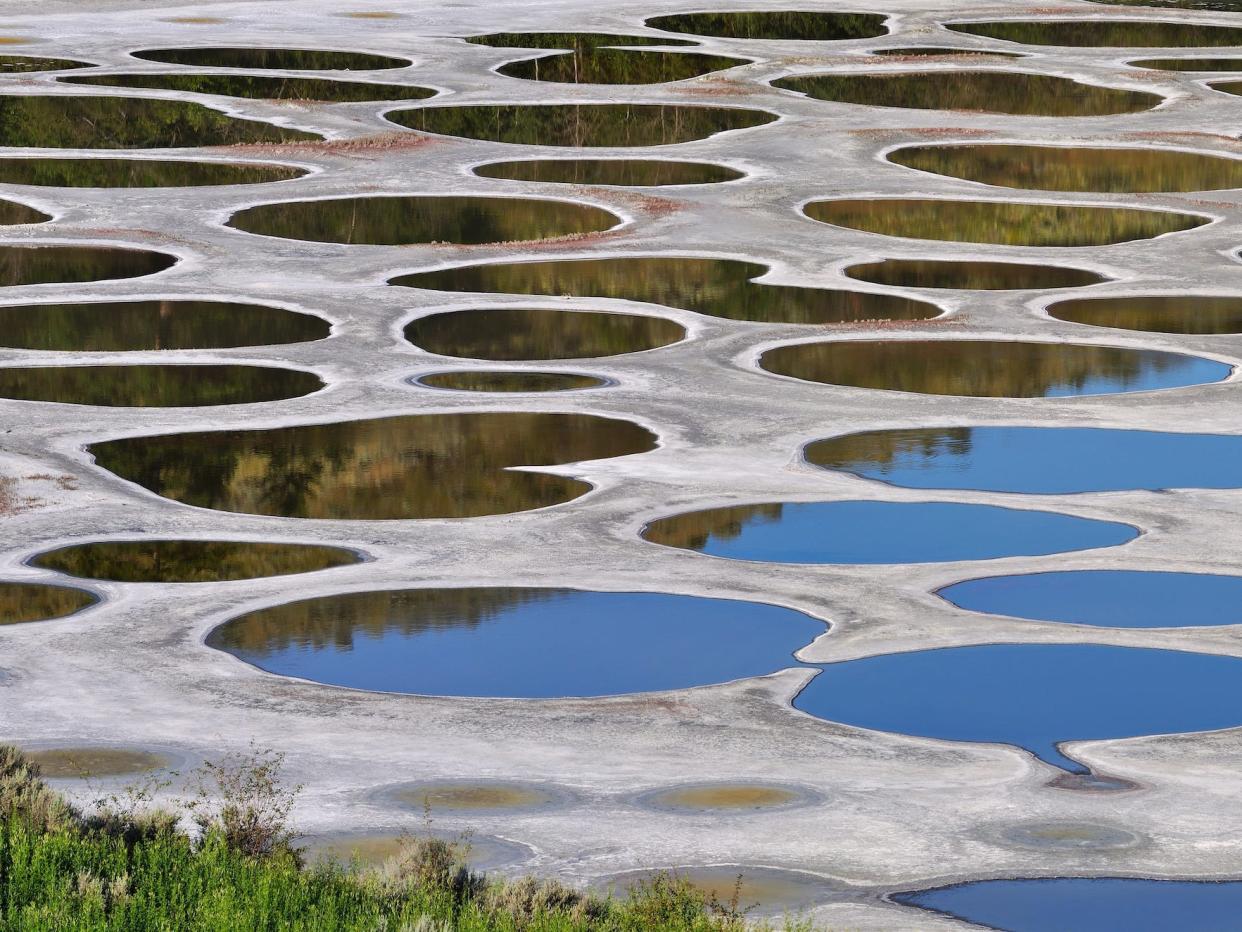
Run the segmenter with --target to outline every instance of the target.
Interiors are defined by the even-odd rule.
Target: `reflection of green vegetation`
[[[96,597],[90,593],[80,589],[29,583],[0,582],[0,626],[63,617],[78,611],[96,602]]]
[[[1098,246],[1151,238],[1167,233],[1188,230],[1210,222],[1209,218],[1179,213],[1126,208],[985,201],[960,201],[941,199],[870,199],[821,201],[806,205],[807,216],[825,223],[885,235],[919,239],[1031,246],[1062,247]]]
[[[601,48],[584,48],[567,53],[509,63],[498,69],[500,74],[523,79],[565,83],[640,85],[678,81],[748,63],[748,59],[698,53],[628,50]]]
[[[851,266],[845,270],[846,276],[871,283],[904,287],[985,290],[1016,290],[1078,287],[1104,282],[1106,278],[1091,271],[1069,267],[996,262],[906,259],[894,259]]]
[[[768,271],[761,264],[719,259],[646,257],[591,260],[565,260],[465,266],[392,278],[392,284],[447,291],[586,296],[625,299],[682,308],[715,317],[752,321],[817,324],[874,319],[926,319],[940,314],[934,305],[897,296],[784,285],[755,284],[750,280]]]
[[[568,373],[504,371],[458,370],[449,372],[434,373],[421,378],[419,382],[430,387],[464,391],[495,392],[542,392],[574,390],[595,387],[605,384],[604,380],[593,376]]]
[[[36,565],[78,577],[128,582],[209,582],[245,579],[311,572],[358,562],[358,557],[350,551],[328,546],[246,542],[178,540],[149,540],[142,541],[102,542],[70,546],[42,554],[34,561]]]
[[[0,225],[24,224],[45,222],[51,219],[50,215],[23,204],[6,200],[0,200]]]
[[[1152,20],[1095,20],[1081,18],[1072,20],[1018,20],[977,23],[950,23],[947,28],[958,32],[1027,44],[1078,47],[1214,47],[1242,45],[1242,27],[1222,26]]]
[[[112,247],[78,246],[0,246],[0,286],[11,286],[59,282],[68,283],[128,278],[149,275],[171,267],[176,261],[175,257],[158,252]]]
[[[98,465],[164,496],[196,506],[246,513],[311,518],[364,519],[452,518],[515,512],[573,500],[590,489],[583,481],[545,474],[510,470],[506,467],[552,465],[640,453],[654,448],[655,435],[631,422],[587,415],[551,413],[508,412],[409,416],[262,430],[188,433],[117,440],[91,446]]]
[[[470,37],[464,41],[476,44],[499,48],[547,49],[571,50],[588,49],[608,46],[615,47],[669,46],[674,47],[697,45],[693,41],[681,39],[634,35],[595,33],[515,32],[489,34]]]
[[[1201,72],[1214,72],[1237,71],[1242,70],[1242,58],[1172,58],[1170,59],[1154,59],[1140,60],[1129,62],[1131,66],[1170,71]]]
[[[604,231],[620,223],[620,218],[603,208],[569,202],[526,198],[455,196],[409,196],[401,197],[362,197],[263,204],[234,213],[228,225],[247,232],[290,239],[361,245],[399,245],[413,243],[444,242],[472,244],[534,240]]]
[[[283,142],[321,138],[316,134],[235,118],[195,103],[123,97],[46,95],[32,96],[2,95],[0,99],[0,145],[10,147],[112,149],[192,147]]]
[[[90,67],[89,63],[73,60],[28,56],[0,55],[0,74],[7,73],[30,73],[34,72],[63,70]]]
[[[0,183],[63,187],[126,188],[246,184],[280,181],[305,175],[305,170],[277,165],[180,161],[172,160],[95,158],[38,158],[0,157]]]
[[[1079,299],[1060,302],[1047,307],[1049,314],[1058,319],[1096,326],[1152,332],[1187,334],[1227,334],[1242,333],[1242,298],[1234,296],[1177,295],[1172,296],[1122,297],[1094,299]]]
[[[1237,96],[1242,94],[1242,81],[1227,81],[1214,83],[1210,85],[1213,89],[1229,94]]]
[[[838,341],[783,346],[766,352],[761,359],[762,368],[775,373],[826,384],[942,395],[981,397],[1046,397],[1051,394],[1079,393],[1090,383],[1104,380],[1122,390],[1144,375],[1164,371],[1185,362],[1186,357],[1165,352],[1060,343],[1033,343],[1010,341],[954,340],[918,341],[895,340],[891,341]]]
[[[276,76],[177,74],[143,74],[80,75],[61,78],[66,83],[120,87],[163,89],[242,98],[339,102],[384,101],[422,99],[435,95],[435,90],[419,86]]]
[[[755,523],[775,522],[781,518],[783,507],[781,503],[767,503],[758,505],[715,508],[674,515],[651,522],[643,531],[644,539],[656,543],[686,549],[703,550],[711,539],[731,540],[739,536],[745,526]]]
[[[950,456],[964,457],[972,451],[972,429],[964,427],[935,427],[868,431],[820,440],[805,446],[804,457],[809,463],[826,468],[865,472],[878,471],[882,474],[899,461],[913,459],[928,461],[940,460]]]
[[[57,351],[121,351],[195,349],[284,344],[321,339],[329,335],[330,326],[323,318],[272,307],[209,301],[149,300],[128,302],[47,305],[0,306],[0,346]]]
[[[1149,109],[1162,102],[1162,98],[1155,94],[1088,84],[1061,77],[1010,72],[964,71],[942,72],[930,73],[814,75],[783,78],[772,83],[777,87],[805,93],[814,98],[837,102],[885,107],[940,110],[954,110],[1021,115],[1066,117],[1103,115],[1133,112]]]
[[[424,132],[518,144],[580,147],[595,146],[613,147],[667,145],[702,139],[725,131],[762,125],[777,119],[776,114],[750,109],[698,106],[639,104],[535,104],[527,105],[489,105],[430,107],[386,113],[388,119],[402,126]]]
[[[870,54],[882,56],[917,57],[970,56],[975,57],[984,56],[1006,58],[1019,58],[1024,56],[1020,53],[1007,52],[979,49],[945,47],[917,46],[909,47],[871,50]]]
[[[133,52],[134,57],[149,61],[209,67],[269,69],[280,70],[373,70],[405,67],[411,64],[410,60],[367,53],[314,49],[246,48],[201,47],[194,48],[152,49]]]
[[[870,13],[809,12],[799,11],[747,11],[743,12],[703,12],[667,15],[650,18],[645,21],[645,26],[674,32],[730,38],[808,40],[840,40],[870,38],[887,33],[884,16]]]
[[[680,162],[659,159],[637,160],[615,159],[552,159],[492,163],[476,167],[475,174],[484,177],[551,183],[624,186],[654,186],[721,183],[744,177],[743,173],[728,167],[706,163]]]
[[[896,150],[888,155],[889,161],[915,169],[998,186],[1036,190],[1117,193],[1182,192],[1242,188],[1242,160],[1190,152],[1145,148],[1101,148],[1070,146],[1011,145],[948,145],[944,146],[915,146]]]
[[[674,343],[685,337],[685,329],[675,322],[659,317],[584,311],[566,311],[547,309],[480,309],[432,314],[413,321],[404,329],[406,339],[427,351],[443,355],[499,361],[537,360],[604,357],[645,350]]]
[[[567,590],[530,588],[472,587],[359,592],[305,600],[255,611],[226,622],[210,633],[207,643],[213,647],[253,658],[289,648],[350,650],[357,637],[381,638],[394,632],[405,636],[454,628],[474,628],[510,608],[558,596]]]
[[[116,366],[59,366],[20,368],[0,368],[0,398],[85,405],[131,407],[166,407],[235,404],[272,401],[301,396],[317,390],[324,385],[312,372],[263,366],[220,365],[120,365]]]

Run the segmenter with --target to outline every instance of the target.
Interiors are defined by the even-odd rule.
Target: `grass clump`
[[[751,927],[736,895],[724,904],[674,875],[659,873],[637,885],[625,900],[581,891],[549,879],[500,880],[474,872],[467,867],[468,843],[427,836],[406,838],[399,856],[375,871],[332,862],[307,866],[295,845],[289,817],[299,789],[281,783],[282,755],[259,749],[199,768],[190,798],[173,811],[154,806],[156,782],[100,801],[86,814],[43,783],[37,766],[12,747],[0,746],[0,929],[27,932],[182,930],[212,932],[223,929],[366,932],[738,932]],[[809,923],[790,921],[762,929],[811,932]],[[197,833],[180,830],[184,819]]]

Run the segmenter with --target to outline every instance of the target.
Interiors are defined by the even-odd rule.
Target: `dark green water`
[[[139,365],[15,367],[0,367],[0,398],[79,405],[126,407],[173,407],[241,404],[289,399],[309,394],[323,387],[323,382],[314,373],[266,366],[184,365]]]
[[[417,384],[435,388],[460,391],[517,393],[530,392],[556,392],[598,387],[607,384],[606,380],[593,376],[570,373],[491,370],[458,370],[428,374],[417,380]]]
[[[33,583],[0,582],[0,626],[52,619],[68,616],[98,602],[98,597],[84,590],[68,587]]]
[[[38,158],[0,157],[0,183],[63,187],[130,188],[247,184],[281,181],[303,176],[308,173],[303,169],[276,165],[144,159],[86,158]]]
[[[777,10],[773,11],[729,11],[684,13],[653,17],[645,21],[646,26],[667,31],[717,37],[750,39],[835,41],[878,37],[888,32],[885,15],[867,13]]]
[[[0,246],[0,286],[8,286],[53,283],[71,283],[129,278],[149,275],[171,267],[178,261],[174,256],[152,251],[114,247],[86,246],[11,246]]]
[[[59,79],[66,83],[96,86],[160,89],[242,98],[326,102],[347,102],[413,100],[424,99],[435,95],[435,90],[420,86],[277,76],[214,74],[142,74],[72,75]]]
[[[31,561],[34,565],[82,578],[127,582],[156,582],[189,583],[228,581],[311,572],[360,562],[356,553],[345,549],[327,546],[258,542],[183,540],[143,540],[139,541],[110,541],[79,544],[43,553]]]
[[[996,262],[911,259],[891,259],[847,267],[844,271],[848,277],[873,283],[903,287],[980,290],[1031,290],[1086,286],[1107,281],[1105,277],[1087,270],[1060,266]]]
[[[551,159],[491,163],[474,168],[474,173],[482,177],[550,183],[613,186],[661,186],[722,183],[744,177],[744,173],[725,166],[702,163],[660,160],[592,159]]]
[[[130,53],[136,58],[167,63],[209,67],[291,70],[371,70],[401,68],[412,64],[406,59],[368,53],[317,49],[255,48],[239,47],[200,47],[192,48],[149,49]]]

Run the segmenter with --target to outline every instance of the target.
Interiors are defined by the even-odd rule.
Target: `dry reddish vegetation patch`
[[[706,78],[690,84],[683,89],[684,93],[707,96],[739,96],[753,94],[756,89],[755,85],[728,79],[716,79]]]
[[[1198,141],[1209,141],[1217,143],[1228,143],[1235,152],[1242,149],[1238,139],[1228,135],[1198,131],[1180,131],[1176,132],[1160,131],[1143,131],[1122,134],[1122,138],[1158,142],[1193,144]]]
[[[229,146],[213,147],[219,151],[252,154],[269,157],[323,154],[361,154],[372,152],[406,151],[444,142],[443,140],[413,132],[394,131],[347,139],[310,141],[293,143],[241,143]]]
[[[599,188],[583,187],[584,191],[605,200],[610,200],[631,209],[635,212],[654,217],[665,216],[684,210],[687,206],[686,202],[637,192],[619,191],[608,188]]]
[[[964,317],[941,317],[925,320],[897,320],[882,318],[824,324],[822,328],[837,331],[876,331],[899,330],[915,330],[925,328],[940,328],[965,325],[969,321]]]

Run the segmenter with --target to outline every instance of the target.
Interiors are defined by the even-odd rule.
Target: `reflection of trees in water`
[[[309,572],[358,562],[357,556],[348,550],[329,546],[246,542],[176,540],[153,540],[92,543],[72,546],[42,554],[34,561],[36,565],[78,577],[133,582],[206,582],[243,579]]]
[[[395,123],[419,131],[517,144],[584,147],[591,146],[625,147],[673,144],[706,138],[720,132],[761,125],[775,120],[777,115],[758,110],[688,105],[624,104],[522,104],[514,105],[441,106],[391,112],[385,115]]]
[[[1209,218],[1160,210],[1054,204],[883,198],[879,199],[820,201],[806,205],[805,213],[814,220],[873,233],[910,238],[1015,245],[1062,247],[1105,245],[1155,237],[1167,233],[1188,230],[1209,222]]]
[[[201,47],[195,48],[152,49],[133,52],[134,57],[150,61],[210,67],[292,70],[373,70],[405,67],[411,63],[406,59],[367,53],[316,49],[248,48]]]
[[[686,333],[678,323],[662,318],[637,315],[543,309],[481,309],[433,314],[411,322],[405,329],[405,339],[426,350],[443,355],[503,361],[605,357],[664,346],[682,339]]]
[[[653,186],[718,183],[742,178],[744,174],[729,167],[704,163],[678,162],[656,159],[551,159],[493,163],[475,168],[474,173],[482,177],[554,183],[625,186]]]
[[[449,372],[434,373],[419,379],[420,383],[432,387],[456,390],[491,392],[540,392],[573,390],[599,386],[606,383],[599,377],[569,373],[506,371],[460,370]]]
[[[749,280],[767,272],[767,266],[733,260],[653,257],[641,258],[504,263],[460,267],[403,276],[391,280],[393,284],[452,291],[620,298],[681,308],[712,316],[738,320],[815,324],[874,319],[924,319],[938,315],[940,310],[931,304],[897,296],[827,289],[753,283]]]
[[[1069,300],[1050,305],[1047,310],[1053,318],[1096,326],[1155,332],[1190,334],[1228,334],[1242,332],[1242,298],[1235,296],[1212,296],[1187,295],[1183,296],[1156,296]]]
[[[490,34],[468,37],[465,42],[499,48],[557,49],[577,52],[601,47],[690,46],[698,44],[690,40],[650,36],[598,33],[513,32]]]
[[[896,259],[850,266],[844,271],[849,277],[872,283],[905,287],[984,290],[1016,290],[1079,287],[1104,282],[1106,278],[1091,271],[1068,267],[998,262],[975,261]]]
[[[0,58],[0,74],[29,73],[43,71],[65,70],[78,68],[91,67],[90,63],[72,60],[30,56],[4,55]]]
[[[62,351],[119,351],[191,349],[242,346],[263,346],[315,340],[327,337],[331,326],[324,319],[275,307],[206,301],[151,300],[130,302],[49,305],[27,305],[0,307],[0,345],[17,348]]]
[[[242,655],[259,656],[291,648],[351,650],[357,637],[380,638],[394,634],[405,637],[454,628],[475,628],[511,608],[535,602],[555,599],[570,594],[573,590],[505,587],[422,589],[352,593],[302,601],[256,611],[226,622],[209,634],[208,645]]]
[[[762,355],[761,366],[769,371],[812,381],[874,389],[976,397],[1044,397],[1054,391],[1081,391],[1090,383],[1105,382],[1110,390],[1119,392],[1139,380],[1182,367],[1194,358],[1175,353],[1059,343],[1052,344],[969,340],[895,341],[847,341],[793,345],[776,348]]]
[[[435,90],[419,86],[276,76],[170,74],[113,74],[109,75],[76,75],[59,79],[65,83],[102,86],[161,89],[255,99],[340,102],[387,101],[424,99],[435,95]]]
[[[678,81],[748,63],[748,59],[698,53],[628,50],[587,47],[563,54],[513,62],[498,68],[499,73],[516,78],[564,83],[607,84],[648,84]]]
[[[304,169],[274,165],[101,158],[31,158],[9,157],[0,159],[0,183],[66,187],[130,188],[244,184],[280,181],[305,175]]]
[[[708,12],[677,14],[649,18],[644,22],[648,27],[676,32],[732,38],[806,40],[837,40],[871,38],[886,34],[885,17],[877,14],[855,13],[789,11],[748,11],[744,12]]]
[[[0,398],[106,406],[166,407],[171,406],[195,406],[273,401],[305,395],[322,388],[323,383],[314,373],[264,366],[224,365],[114,365],[110,366],[58,366],[23,368],[0,368]]]
[[[1132,66],[1160,70],[1198,72],[1225,72],[1242,70],[1242,58],[1210,58],[1189,57],[1185,58],[1151,59],[1131,61]],[[1214,88],[1231,93],[1238,93],[1226,85],[1212,84]]]
[[[595,206],[558,201],[505,197],[408,196],[404,197],[364,197],[265,204],[241,210],[231,218],[228,225],[252,233],[298,240],[369,245],[398,245],[410,243],[445,242],[472,244],[539,239],[604,231],[621,222],[618,216]]]
[[[7,286],[61,282],[68,283],[137,277],[152,274],[171,267],[177,261],[174,256],[151,251],[111,247],[47,246],[0,246],[0,286]]]
[[[1242,187],[1242,160],[1181,151],[1135,148],[1106,148],[1008,145],[911,146],[888,154],[890,162],[925,171],[999,186],[1033,190],[1116,193],[1184,192]]]
[[[572,500],[590,489],[585,482],[546,474],[512,471],[505,467],[552,465],[640,453],[654,448],[655,435],[632,422],[589,415],[506,412],[409,416],[262,430],[189,433],[111,441],[90,447],[100,465],[163,496],[194,505],[236,512],[315,518],[366,519],[460,517],[515,512]]]
[[[731,540],[739,536],[745,526],[760,523],[772,523],[780,520],[783,510],[782,503],[768,503],[758,505],[717,508],[679,514],[651,522],[643,532],[644,538],[652,542],[675,547],[698,550],[705,548],[710,539]]]
[[[972,429],[967,427],[924,428],[868,431],[820,440],[807,445],[803,453],[809,463],[826,468],[865,472],[875,470],[882,474],[901,461],[919,461],[925,463],[944,460],[949,457],[962,458],[969,456],[972,449]]]
[[[0,225],[40,223],[50,220],[51,216],[26,205],[12,201],[0,200]]]
[[[232,117],[201,105],[189,102],[106,96],[77,97],[62,95],[21,96],[0,95],[0,145],[11,147],[113,149],[217,146],[247,143],[269,143],[319,139],[319,135]]]
[[[1084,47],[1225,47],[1242,45],[1242,27],[1172,22],[1148,19],[1142,20],[1095,20],[1079,18],[1071,20],[1038,20],[949,24],[948,28],[958,32],[1027,44]]]
[[[10,624],[50,619],[64,616],[80,610],[97,601],[95,596],[87,591],[65,587],[34,584],[0,582],[0,626]]]
[[[1163,101],[1159,95],[1082,83],[1066,78],[1010,72],[961,71],[942,72],[931,73],[816,75],[782,78],[772,83],[777,87],[803,92],[817,99],[875,106],[920,109],[974,111],[1020,115],[1085,116],[1132,112],[1150,109]]]

